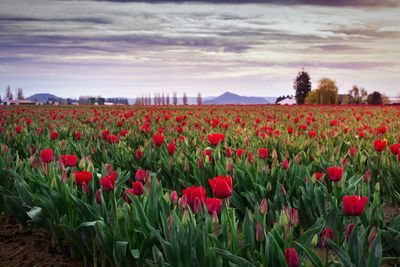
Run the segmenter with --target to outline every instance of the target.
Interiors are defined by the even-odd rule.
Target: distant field
[[[400,246],[400,107],[356,106],[180,106],[134,107],[130,106],[26,107],[0,107],[0,210],[25,225],[31,221],[38,228],[50,232],[54,243],[61,247],[67,244],[72,254],[95,266],[374,266],[399,264]]]

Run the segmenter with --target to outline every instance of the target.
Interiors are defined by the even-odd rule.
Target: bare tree
[[[177,94],[176,92],[173,92],[173,104],[176,105],[177,105],[178,101]]]
[[[187,105],[188,103],[188,99],[186,93],[183,94],[182,102],[183,100],[183,105]]]
[[[13,98],[13,93],[12,95],[10,86],[7,86],[6,88],[5,101],[10,100],[14,99]]]
[[[20,100],[24,99],[23,89],[22,88],[18,88],[17,90],[17,94],[15,95],[17,95],[17,99]]]
[[[166,96],[166,105],[170,105],[170,98],[168,93]]]
[[[197,96],[197,103],[198,105],[202,105],[202,97],[200,91]]]
[[[162,95],[161,100],[162,105],[165,105],[165,96],[163,91]]]

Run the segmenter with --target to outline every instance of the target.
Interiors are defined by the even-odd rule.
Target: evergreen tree
[[[311,90],[311,83],[309,74],[303,68],[298,74],[294,81],[293,87],[296,92],[295,96],[297,104],[304,104],[305,99],[307,95]]]

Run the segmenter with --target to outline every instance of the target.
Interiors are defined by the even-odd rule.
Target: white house
[[[295,98],[293,97],[288,97],[290,98],[286,98],[278,102],[277,103],[277,104],[282,105],[295,105],[297,103]]]

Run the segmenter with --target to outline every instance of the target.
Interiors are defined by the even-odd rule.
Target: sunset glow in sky
[[[63,97],[85,95],[119,96],[134,97],[142,93],[169,92],[171,96],[173,91],[194,96],[200,91],[203,96],[216,96],[228,90],[242,95],[271,96],[294,94],[293,79],[303,66],[310,74],[314,88],[321,77],[328,77],[336,80],[341,93],[345,93],[355,84],[364,87],[369,91],[378,90],[389,96],[399,96],[400,89],[400,1],[346,0],[321,1],[311,0],[239,1],[179,2],[149,1],[145,2],[127,1],[112,1],[0,0],[0,95],[4,94],[7,84],[14,88],[22,87],[26,96],[36,93],[47,92]]]

